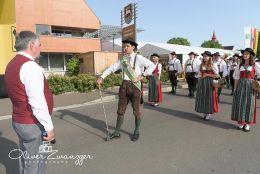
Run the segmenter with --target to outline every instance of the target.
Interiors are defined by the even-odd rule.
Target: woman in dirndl
[[[217,94],[216,90],[213,86],[213,80],[218,77],[219,77],[218,73],[218,69],[217,65],[214,64],[212,60],[212,54],[208,51],[206,51],[202,54],[203,58],[198,75],[199,78],[197,86],[197,91],[195,105],[195,111],[201,113],[203,113],[204,117],[202,118],[205,120],[209,120],[212,114],[218,112],[218,107]]]
[[[149,77],[149,87],[148,96],[148,100],[151,104],[153,106],[158,106],[162,101],[162,93],[160,77],[161,77],[162,66],[159,62],[159,58],[160,58],[158,54],[156,53],[155,53],[151,55],[151,59],[154,63],[156,66],[155,70],[153,72],[152,76]]]
[[[231,118],[233,121],[237,121],[238,125],[238,129],[243,130],[246,132],[250,132],[250,125],[255,124],[256,122],[256,94],[254,90],[253,91],[252,83],[254,79],[255,75],[259,78],[260,78],[260,66],[259,64],[255,64],[254,58],[255,54],[253,50],[250,48],[245,48],[247,49],[240,51],[243,55],[242,61],[241,61],[240,65],[236,67],[233,77],[235,81],[235,88],[232,106]]]

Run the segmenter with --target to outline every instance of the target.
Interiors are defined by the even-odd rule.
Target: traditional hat
[[[209,56],[212,57],[212,56],[211,52],[207,51],[205,51],[205,52],[201,54],[203,57],[204,54]]]
[[[154,56],[160,58],[160,56],[156,53],[154,53],[150,56],[153,57]]]
[[[174,51],[169,54],[173,55],[176,55],[176,52]]]
[[[121,42],[123,43],[128,43],[132,45],[133,46],[137,47],[138,45],[134,40],[130,39],[126,39]]]
[[[254,51],[250,48],[246,48],[246,49],[241,51],[242,54],[244,54],[244,52],[249,52],[251,55],[255,56],[255,55]]]
[[[212,55],[213,56],[222,56],[218,53],[220,52],[217,52]]]
[[[196,52],[195,54],[192,50],[188,55],[194,55],[195,57],[196,54]]]
[[[236,53],[232,56],[234,57],[238,57],[239,58],[240,57],[239,54]]]

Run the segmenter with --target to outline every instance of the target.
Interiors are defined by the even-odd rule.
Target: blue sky
[[[142,41],[166,42],[173,37],[184,37],[188,39],[193,46],[200,46],[203,41],[211,38],[214,30],[218,40],[224,45],[235,45],[237,49],[244,48],[244,26],[252,26],[260,28],[260,0],[162,0],[158,1],[154,0],[137,0],[133,1],[129,0],[86,0],[89,5],[104,25],[116,25],[120,26],[120,12],[124,6],[132,2],[138,3],[138,12],[137,27],[145,30],[144,32],[138,33],[137,40]]]

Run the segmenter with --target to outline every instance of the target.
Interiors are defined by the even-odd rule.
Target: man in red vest
[[[42,69],[35,61],[40,55],[40,48],[41,44],[38,36],[34,33],[30,31],[21,31],[16,37],[15,47],[18,53],[9,63],[7,66],[5,74],[5,83],[7,91],[13,106],[12,119],[12,125],[19,138],[20,149],[30,157],[42,154],[43,158],[31,160],[23,157],[21,157],[19,162],[20,166],[20,174],[41,174],[45,173],[45,167],[44,154],[39,153],[39,147],[43,144],[43,140],[49,142],[55,139],[55,138],[51,116],[53,108],[53,97],[43,73]],[[48,136],[41,136],[46,131]]]

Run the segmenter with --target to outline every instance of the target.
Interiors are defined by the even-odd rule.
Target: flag
[[[244,27],[245,41],[245,48],[251,48],[251,27]]]
[[[256,54],[257,54],[258,47],[259,41],[259,30],[257,29],[255,29],[255,38],[254,42],[255,40],[254,45],[254,49],[253,49]]]

